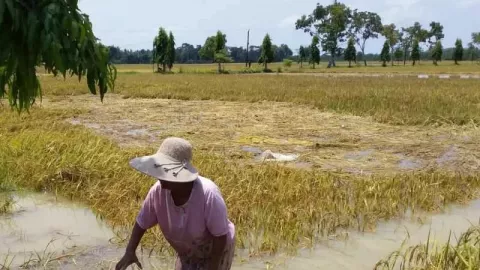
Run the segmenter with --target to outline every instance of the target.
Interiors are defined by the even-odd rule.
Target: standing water
[[[114,233],[104,224],[86,207],[43,194],[30,194],[26,196],[15,196],[16,205],[10,214],[0,215],[0,266],[5,263],[15,270],[22,264],[33,266],[33,269],[45,269],[42,265],[49,261],[47,269],[114,269],[115,263],[122,257],[125,247],[112,244],[110,240],[116,237]],[[393,221],[379,224],[375,233],[367,233],[349,232],[347,241],[329,240],[319,245],[311,251],[300,250],[298,256],[290,257],[280,255],[241,263],[239,257],[232,270],[267,269],[372,269],[376,263],[398,249],[403,241],[408,237],[406,245],[424,244],[431,230],[431,238],[442,242],[446,241],[451,229],[453,240],[473,224],[477,223],[480,216],[480,201],[475,201],[466,206],[452,206],[446,213],[422,217],[424,223],[404,221]],[[158,258],[140,254],[140,248],[137,252],[144,269],[172,269],[173,258]],[[138,269],[133,266],[129,269]]]
[[[50,195],[34,193],[35,194],[22,195],[16,194],[13,198],[15,203],[11,213],[0,215],[0,269],[17,269],[21,268],[36,269],[114,269],[115,264],[123,254],[125,247],[118,247],[110,242],[116,235],[86,207],[66,200],[62,200]],[[151,259],[144,263],[146,259],[139,256],[146,269],[150,269],[148,263]],[[154,263],[160,267],[159,262]]]
[[[440,244],[446,243],[451,230],[452,234],[452,243],[455,243],[459,236],[471,226],[478,224],[480,216],[480,200],[476,200],[465,206],[451,206],[445,213],[420,217],[417,219],[423,219],[423,222],[410,222],[406,220],[400,220],[380,223],[374,233],[366,233],[350,232],[346,241],[331,240],[318,246],[311,251],[300,251],[298,256],[291,258],[283,257],[272,258],[269,262],[270,268],[279,269],[293,269],[297,270],[310,269],[373,269],[377,262],[387,257],[393,252],[399,249],[404,239],[407,246],[422,244],[426,243],[430,232],[430,239]],[[249,265],[239,269],[266,269],[260,262],[255,265]]]

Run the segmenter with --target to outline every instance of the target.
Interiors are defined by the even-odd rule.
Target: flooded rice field
[[[6,269],[19,269],[23,268],[36,269],[114,269],[115,263],[123,256],[124,246],[116,244],[114,232],[109,228],[86,207],[48,194],[30,194],[13,194],[14,206],[11,213],[0,215],[0,264],[7,265]],[[408,245],[419,244],[426,241],[430,232],[433,239],[443,242],[447,240],[450,230],[454,239],[480,219],[480,199],[465,206],[450,206],[445,213],[430,215],[416,214],[407,219],[386,222],[379,224],[375,232],[369,233],[361,233],[354,231],[343,231],[318,245],[314,249],[301,250],[293,257],[280,254],[273,257],[246,260],[243,255],[237,256],[233,269],[241,270],[254,269],[372,269],[377,262],[399,248],[405,239]],[[173,258],[162,258],[140,252],[140,247],[137,253],[144,269],[173,269]],[[245,254],[240,250],[237,254]]]
[[[68,100],[44,101],[48,107],[58,108],[73,107],[87,111],[67,120],[70,124],[83,126],[99,134],[112,139],[122,147],[139,147],[157,145],[164,138],[171,135],[186,138],[194,143],[199,150],[216,152],[231,157],[250,155],[252,158],[242,158],[244,162],[254,163],[260,160],[275,161],[284,161],[295,167],[320,169],[324,171],[359,174],[396,173],[431,169],[450,171],[477,172],[480,167],[480,131],[475,125],[455,126],[401,126],[377,123],[370,118],[324,112],[310,107],[278,102],[247,103],[239,102],[166,100],[158,99],[123,99],[117,96],[110,96],[107,103],[91,102],[92,97],[80,96]]]
[[[124,247],[115,244],[115,234],[110,228],[94,215],[92,211],[86,207],[48,194],[31,193],[27,194],[13,194],[14,206],[11,213],[0,215],[0,270],[2,265],[9,269],[114,269],[115,264],[123,255]],[[138,255],[147,270],[156,268],[149,268],[149,262],[164,269],[168,269],[168,260],[151,257],[146,260],[147,254],[142,255],[139,251]]]

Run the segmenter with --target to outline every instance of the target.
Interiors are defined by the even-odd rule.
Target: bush
[[[277,67],[277,73],[282,73],[282,68],[281,67]]]
[[[253,73],[261,73],[261,70],[257,69],[247,68],[245,68],[241,70],[240,69],[239,73],[244,73],[248,74]]]
[[[283,65],[286,67],[291,67],[293,63],[294,62],[290,59],[284,59],[283,61]]]

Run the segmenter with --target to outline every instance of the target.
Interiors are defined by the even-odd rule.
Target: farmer
[[[138,267],[142,267],[135,253],[141,239],[146,231],[158,224],[165,238],[177,253],[177,257],[175,265],[175,270],[227,270],[231,268],[234,253],[235,239],[235,228],[233,223],[228,219],[226,206],[219,189],[212,181],[199,175],[197,171],[192,164],[192,145],[184,139],[172,137],[164,140],[156,154],[137,158],[130,161],[130,165],[137,170],[158,180],[150,189],[137,216],[135,224],[124,256],[116,265],[116,270],[125,269],[134,262]]]

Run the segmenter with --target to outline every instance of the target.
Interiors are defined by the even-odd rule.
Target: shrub
[[[293,63],[294,62],[290,59],[284,59],[283,61],[283,65],[286,67],[291,67]]]

